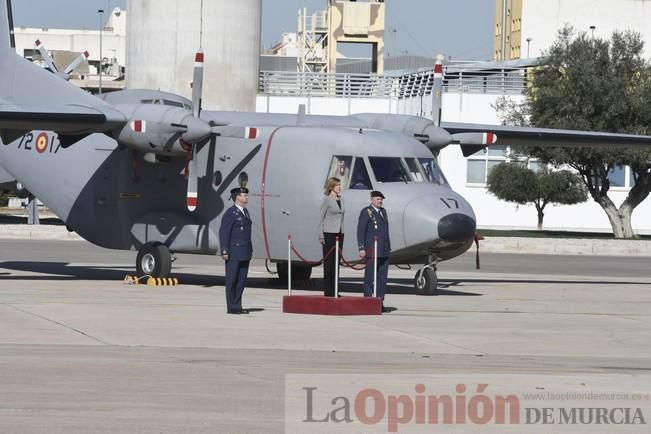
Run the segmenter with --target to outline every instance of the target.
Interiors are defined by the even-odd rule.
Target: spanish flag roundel
[[[48,147],[49,141],[48,135],[45,133],[41,133],[37,136],[36,141],[36,150],[37,152],[42,154],[46,151]]]

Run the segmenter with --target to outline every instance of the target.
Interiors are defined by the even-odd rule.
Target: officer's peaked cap
[[[231,196],[236,196],[243,193],[248,195],[249,191],[247,188],[243,187],[238,187],[233,189],[230,192]]]

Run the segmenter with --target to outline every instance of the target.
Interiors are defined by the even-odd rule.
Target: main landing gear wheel
[[[136,263],[137,274],[139,277],[147,275],[157,278],[165,278],[170,276],[172,261],[171,254],[167,246],[160,243],[147,243],[141,247],[138,253]]]
[[[425,268],[422,273],[418,272],[415,277],[415,287],[417,295],[435,295],[439,292],[438,285],[438,281],[437,277],[436,270],[431,268]]]

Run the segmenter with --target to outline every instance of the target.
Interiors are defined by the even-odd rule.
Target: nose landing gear
[[[438,286],[437,269],[438,258],[434,258],[430,257],[430,263],[419,269],[415,276],[415,287],[417,295],[437,295],[439,290]]]

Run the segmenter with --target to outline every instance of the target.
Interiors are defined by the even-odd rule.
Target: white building
[[[120,89],[124,87],[124,81],[113,81],[122,75],[124,66],[126,62],[126,12],[117,8],[105,15],[105,24],[102,30],[102,51],[100,60],[100,29],[60,29],[15,27],[16,50],[18,54],[31,59],[35,53],[35,40],[40,40],[55,60],[60,59],[70,59],[70,55],[63,57],[62,53],[74,53],[79,54],[87,50],[90,56],[87,64],[80,66],[73,77],[73,82],[85,88],[96,89],[99,83],[98,76],[98,69],[101,59],[103,66],[103,78],[102,87],[108,90]],[[62,71],[68,64],[61,64],[56,67]]]
[[[368,88],[364,82],[351,89],[349,95],[337,95],[338,87],[327,95],[327,89],[321,93],[297,89],[297,94],[285,87],[278,93],[273,92],[273,83],[266,84],[263,74],[262,93],[258,95],[257,110],[261,112],[296,113],[300,105],[305,105],[307,114],[327,114],[344,115],[369,112],[398,113],[431,117],[431,95],[398,97],[384,95],[384,90],[392,87],[390,79],[368,76]],[[537,229],[537,211],[533,205],[518,205],[501,201],[487,192],[486,177],[490,167],[506,160],[507,149],[500,147],[491,147],[468,158],[464,158],[459,147],[454,145],[441,150],[439,161],[452,188],[466,198],[474,208],[479,228],[521,229]],[[489,124],[499,124],[500,120],[492,107],[497,98],[505,94],[517,101],[523,100],[522,92],[517,92],[517,85],[510,86],[509,81],[516,81],[516,75],[503,81],[504,88],[500,90],[500,84],[483,78],[452,81],[443,96],[443,121]],[[547,206],[545,210],[544,228],[560,230],[610,232],[611,227],[605,213],[591,198],[583,204],[568,206]],[[627,168],[614,172],[611,182],[610,196],[618,207],[623,202],[631,186],[631,177]],[[632,222],[634,231],[641,234],[651,234],[651,200],[647,199],[634,210]],[[290,76],[283,78],[277,73],[275,77],[281,83]]]
[[[583,31],[600,38],[609,39],[615,30],[623,31],[632,30],[640,33],[645,43],[645,57],[651,57],[651,0],[556,0],[552,1],[534,0],[496,0],[494,60],[502,60],[502,47],[504,47],[504,60],[531,57],[537,57],[553,43],[559,29],[569,23],[576,31]]]

